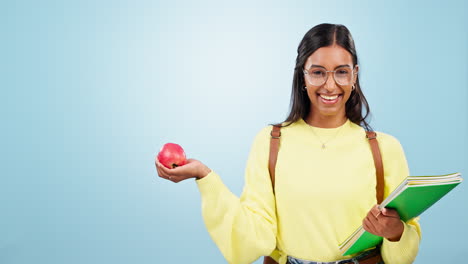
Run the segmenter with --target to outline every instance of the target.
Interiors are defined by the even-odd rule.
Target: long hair
[[[306,61],[310,55],[320,48],[330,46],[334,44],[338,45],[344,48],[352,55],[353,67],[358,64],[358,58],[353,39],[350,32],[344,25],[323,23],[313,27],[307,32],[298,46],[296,62],[293,79],[290,110],[289,114],[285,121],[276,125],[288,126],[301,118],[305,119],[309,113],[310,109],[310,100],[306,92],[302,91],[305,84],[303,72],[303,68]],[[359,72],[358,74],[354,89],[345,105],[345,109],[346,115],[352,122],[361,126],[367,131],[372,130],[369,124],[366,120],[370,113],[369,105],[361,89],[359,81]],[[363,114],[363,107],[366,112]],[[284,125],[281,123],[287,123]]]

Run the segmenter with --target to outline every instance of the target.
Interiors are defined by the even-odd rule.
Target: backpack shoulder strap
[[[277,159],[279,148],[281,133],[280,131],[281,127],[280,125],[274,125],[270,133],[271,136],[270,143],[269,164],[268,162],[270,176],[273,190],[273,194],[275,191],[275,170]],[[269,256],[265,256],[263,264],[279,264],[273,258]]]
[[[269,166],[269,170],[273,191],[274,193],[275,187],[275,170],[277,159],[279,148],[281,133],[280,131],[281,127],[280,125],[274,125],[270,134],[271,136],[270,143]]]
[[[383,201],[384,191],[384,169],[380,150],[379,145],[377,139],[377,134],[373,131],[366,131],[366,135],[370,145],[373,156],[375,166],[376,170],[376,178],[377,182],[376,189],[377,201],[379,205]]]

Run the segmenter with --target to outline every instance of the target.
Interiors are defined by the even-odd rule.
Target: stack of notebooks
[[[402,220],[406,222],[418,216],[434,204],[459,184],[462,182],[461,173],[452,173],[454,174],[431,176],[411,176],[406,178],[379,206],[380,210],[384,208],[391,208],[397,210]],[[368,232],[361,226],[343,242],[339,246],[341,252],[344,256],[360,252],[366,249],[374,247],[382,242],[383,238],[372,234]]]

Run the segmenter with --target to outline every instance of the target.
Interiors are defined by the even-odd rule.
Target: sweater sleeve
[[[404,231],[399,241],[392,242],[384,238],[383,244],[381,250],[383,260],[387,264],[400,264],[413,263],[419,250],[419,244],[421,237],[421,229],[418,222],[419,218],[415,218],[407,222],[403,222],[404,226]],[[402,147],[398,140],[392,136],[383,134],[382,136],[384,140],[380,141],[382,152],[382,157],[384,165],[385,183],[385,198],[403,181],[405,177],[409,176],[409,170],[405,155]]]
[[[223,183],[219,175],[212,170],[208,175],[196,182],[201,195],[203,219],[210,235],[224,256],[228,263],[242,264],[252,263],[261,256],[270,254],[276,248],[276,235],[277,231],[275,201],[268,169],[269,147],[269,133],[272,126],[267,126],[257,134],[251,148],[245,171],[245,185],[240,199],[234,195]]]

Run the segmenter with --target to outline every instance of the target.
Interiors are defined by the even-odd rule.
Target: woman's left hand
[[[384,208],[381,212],[378,208],[378,205],[375,205],[368,213],[366,217],[363,221],[363,226],[365,230],[375,235],[383,237],[391,241],[399,241],[404,230],[404,225],[400,218],[399,214],[396,210],[392,209]]]

